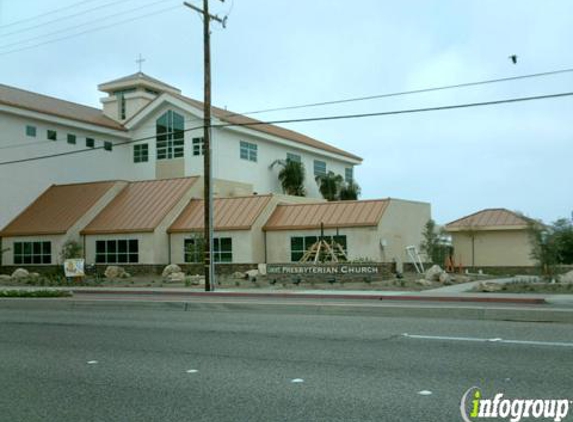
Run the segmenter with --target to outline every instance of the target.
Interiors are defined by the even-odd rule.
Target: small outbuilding
[[[532,246],[528,229],[531,220],[515,212],[501,208],[483,210],[446,224],[445,229],[452,237],[455,264],[467,267],[530,267],[536,265],[531,256]]]
[[[3,255],[2,266],[44,266],[61,264],[62,247],[69,241],[74,241],[80,243],[80,230],[84,227],[126,187],[127,182],[107,181],[101,182],[72,184],[62,185],[52,185],[0,232],[2,240],[2,249],[8,249]]]

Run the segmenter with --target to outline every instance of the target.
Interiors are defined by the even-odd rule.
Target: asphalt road
[[[212,304],[184,311],[179,308],[122,308],[79,303],[74,309],[54,308],[44,303],[36,309],[29,306],[4,306],[0,301],[0,422],[161,421],[265,422],[278,421],[329,421],[460,421],[460,398],[471,386],[480,386],[485,397],[500,392],[511,398],[573,398],[573,331],[570,325],[489,321],[372,317],[362,315],[317,315],[299,310],[295,312],[259,312],[248,306],[241,310]]]

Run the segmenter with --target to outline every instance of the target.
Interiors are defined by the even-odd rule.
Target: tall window
[[[36,137],[37,130],[35,126],[29,125],[27,125],[26,128],[26,135],[30,137]]]
[[[314,175],[317,176],[322,175],[326,175],[326,162],[317,160],[314,160]]]
[[[353,168],[351,167],[349,168],[345,168],[345,181],[349,183],[353,182]]]
[[[148,150],[148,144],[147,143],[143,144],[134,145],[133,151],[134,153],[134,163],[137,163],[148,162],[149,151]]]
[[[51,242],[14,242],[14,264],[18,265],[21,264],[51,264]]]
[[[287,153],[287,161],[292,161],[294,162],[301,163],[301,156],[297,154],[289,153]]]
[[[246,160],[254,162],[257,162],[257,156],[258,154],[257,145],[249,142],[241,141],[240,144],[240,158]]]
[[[193,152],[193,156],[200,156],[204,155],[205,151],[205,148],[204,141],[203,137],[192,138]]]
[[[214,262],[219,263],[229,263],[233,261],[232,254],[232,238],[213,238]],[[203,258],[203,250],[204,244],[201,238],[184,239],[184,257],[186,263],[200,263]]]
[[[76,144],[76,135],[74,134],[67,134],[67,143],[70,144]]]
[[[178,158],[184,157],[184,118],[180,115],[170,110],[169,110],[156,121],[156,139],[157,159],[160,160]]]
[[[134,239],[128,240],[122,239],[120,240],[100,240],[96,241],[96,263],[106,264],[119,263],[139,263],[139,253],[138,240]]]
[[[294,237],[291,237],[291,262],[298,262],[303,256],[305,252],[309,249],[319,240],[320,236],[298,236]],[[347,252],[347,242],[346,235],[341,235],[337,236],[324,236],[324,240],[332,246],[334,242],[340,245],[346,254]]]

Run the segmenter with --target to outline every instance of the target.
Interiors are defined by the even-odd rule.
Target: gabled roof
[[[123,131],[125,128],[120,124],[104,115],[102,110],[71,102],[5,85],[0,84],[0,103],[8,106],[51,115],[81,122]]]
[[[153,232],[161,223],[167,215],[197,181],[198,177],[132,182],[105,207],[81,233],[86,235],[101,234],[147,232]]]
[[[449,223],[445,227],[447,231],[479,230],[498,229],[521,229],[526,228],[531,220],[515,212],[502,208],[497,208],[493,209],[485,209]]]
[[[264,123],[258,120],[249,117],[216,107],[212,107],[212,115],[221,120],[232,124],[243,125],[249,129],[265,133],[271,135],[287,139],[301,144],[343,156],[359,161],[364,159],[348,152],[312,138],[297,132],[274,125]],[[198,109],[203,110],[204,103],[178,94],[176,97]]]
[[[251,196],[214,199],[214,229],[218,231],[233,230],[250,230],[253,225],[264,210],[271,201],[272,195],[255,195]],[[182,232],[190,232],[203,230],[204,226],[204,201],[200,199],[192,199],[187,206],[169,229],[167,231],[173,233]]]
[[[267,231],[319,229],[323,223],[325,228],[364,227],[378,226],[390,200],[385,198],[384,200],[373,200],[341,201],[311,204],[278,205],[263,229]]]
[[[54,185],[49,188],[0,232],[1,237],[37,235],[55,235],[64,234],[85,214],[115,185],[114,181],[60,185]]]
[[[142,72],[137,72],[137,73],[123,77],[98,85],[99,91],[109,92],[117,89],[121,86],[126,87],[145,86],[174,93],[180,93],[180,90],[148,75]]]

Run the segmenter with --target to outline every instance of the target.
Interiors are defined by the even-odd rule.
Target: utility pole
[[[204,152],[204,247],[204,261],[205,291],[210,291],[214,289],[215,283],[215,277],[213,253],[213,218],[212,165],[211,124],[211,76],[210,43],[210,21],[214,20],[220,23],[225,27],[226,19],[222,19],[215,15],[209,14],[209,0],[203,0],[203,9],[184,1],[184,5],[203,15],[204,55]]]

